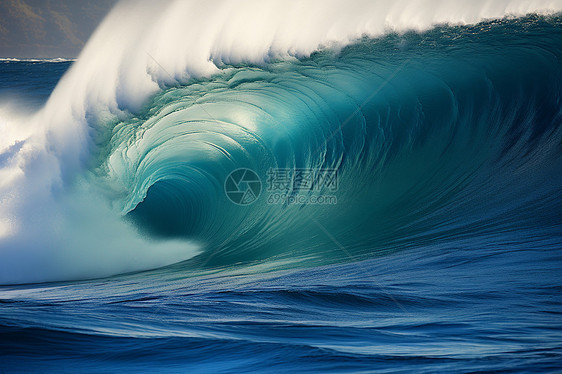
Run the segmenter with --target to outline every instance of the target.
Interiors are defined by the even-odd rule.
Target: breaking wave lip
[[[318,226],[336,238],[355,256],[483,234],[505,233],[531,227],[553,230],[560,225],[556,195],[560,190],[560,154],[555,145],[560,141],[560,63],[551,56],[560,56],[560,16],[503,19],[507,14],[556,13],[562,9],[558,1],[476,1],[469,5],[430,2],[277,2],[169,2],[165,4],[122,2],[104,21],[39,113],[23,121],[3,117],[0,126],[9,135],[0,142],[3,181],[0,185],[0,284],[97,277],[163,266],[187,260],[226,265],[283,255],[322,256],[334,246]],[[225,197],[223,186],[227,173],[240,167],[251,168],[265,181],[268,168],[336,168],[342,176],[337,206],[272,206],[260,201],[248,207],[233,206]],[[486,19],[501,19],[472,26],[433,26],[437,23],[474,24]],[[525,64],[512,66],[514,58]],[[188,13],[194,22],[184,22]]]

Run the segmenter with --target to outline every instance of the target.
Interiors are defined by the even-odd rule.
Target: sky
[[[77,57],[90,35],[117,1],[116,0],[0,0],[0,57],[31,58],[29,57],[48,58],[65,57],[70,58]]]

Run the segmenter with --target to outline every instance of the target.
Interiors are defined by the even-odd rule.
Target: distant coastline
[[[0,58],[37,59],[50,59],[62,57],[73,58],[77,56],[96,27],[115,4],[118,0],[97,0],[93,2],[82,0],[60,0],[55,2],[36,0],[5,0],[0,3],[0,53]]]

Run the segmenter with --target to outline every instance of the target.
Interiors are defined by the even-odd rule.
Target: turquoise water
[[[561,357],[562,133],[562,30],[560,17],[528,17],[460,27],[438,27],[423,33],[390,34],[378,39],[364,38],[338,51],[327,49],[299,59],[252,65],[228,65],[211,77],[163,87],[135,113],[123,118],[90,117],[91,148],[81,164],[80,183],[96,187],[139,235],[159,242],[188,240],[201,245],[195,257],[160,269],[102,278],[94,272],[75,278],[70,271],[34,273],[2,266],[0,298],[0,370],[8,372],[116,372],[125,371],[202,372],[345,372],[352,371],[402,372],[556,371]],[[16,97],[30,108],[39,108],[72,62],[1,61],[0,66],[0,97]],[[279,191],[272,185],[271,170],[337,171],[337,188],[326,184],[309,190],[297,188],[294,179],[280,191],[290,197],[336,197],[330,204],[290,203],[267,199]],[[224,184],[231,172],[241,168],[255,172],[262,187],[248,204],[233,204]],[[11,156],[6,151],[0,163],[8,163]]]

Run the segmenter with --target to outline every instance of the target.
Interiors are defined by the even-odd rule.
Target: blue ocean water
[[[200,253],[189,260],[153,270],[100,278],[87,273],[78,280],[43,276],[55,282],[38,282],[35,274],[11,274],[4,266],[0,291],[0,371],[10,372],[413,372],[558,372],[562,355],[562,19],[532,16],[459,27],[442,26],[423,33],[390,34],[378,39],[363,38],[338,51],[327,49],[299,59],[254,65],[227,65],[219,75],[164,87],[129,118],[90,118],[92,144],[81,181],[108,192],[114,205],[140,234],[156,240],[192,240],[204,245]],[[0,97],[17,97],[25,107],[40,108],[72,62],[0,61]],[[307,191],[307,198],[335,194],[338,204],[271,204],[271,170],[338,170],[338,187]],[[225,190],[226,177],[238,167],[254,171],[263,184],[258,199],[247,205],[233,204]],[[292,184],[287,195],[302,193]]]

